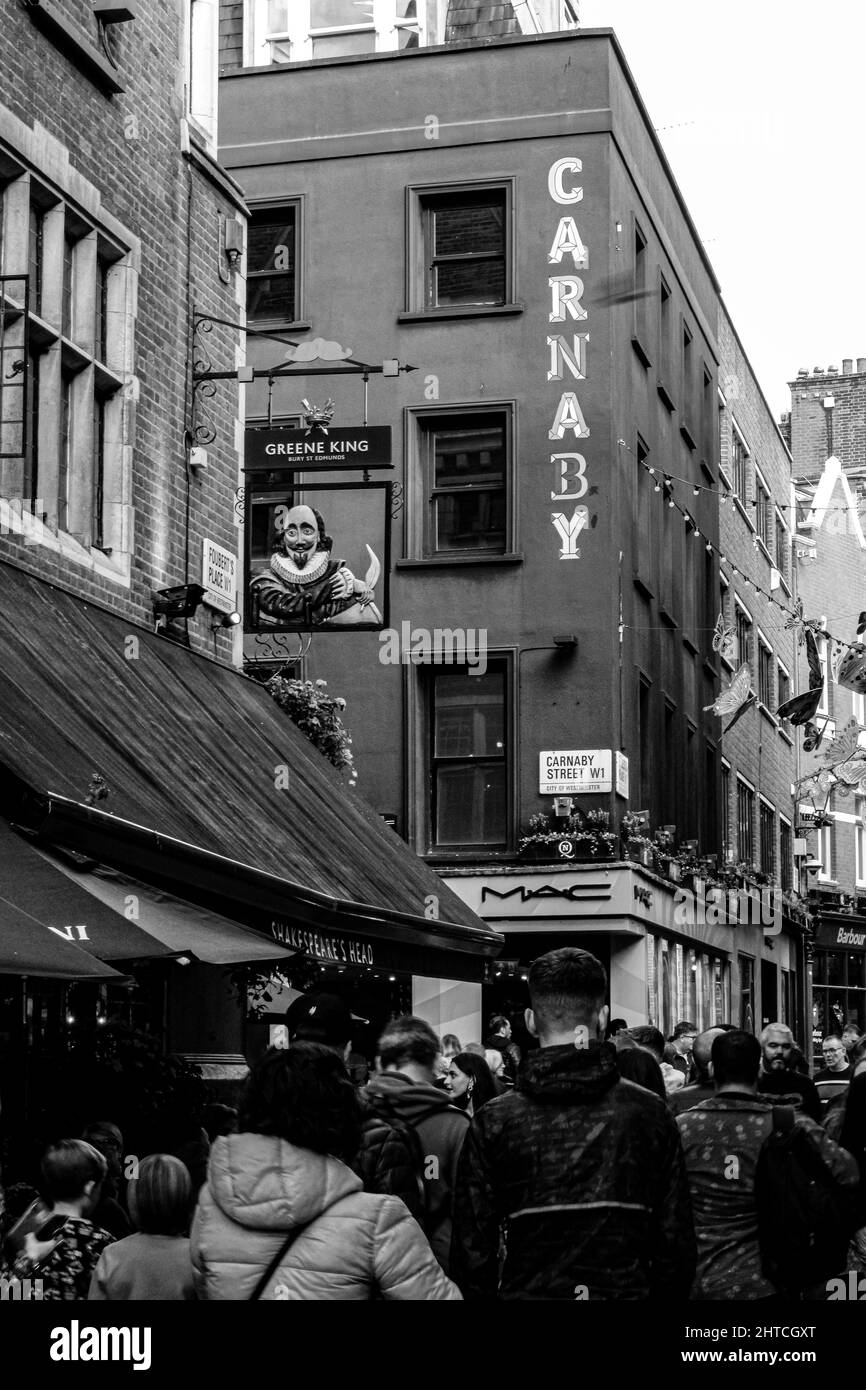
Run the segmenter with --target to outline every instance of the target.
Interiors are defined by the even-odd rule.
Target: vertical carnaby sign
[[[580,559],[579,537],[589,522],[587,505],[578,505],[588,490],[587,461],[576,445],[590,435],[575,384],[586,381],[589,333],[575,331],[574,324],[587,322],[587,311],[583,304],[584,280],[574,272],[588,269],[589,257],[573,214],[561,214],[547,258],[550,266],[561,268],[549,275],[550,304],[548,318],[550,325],[566,325],[568,333],[552,328],[545,339],[548,352],[547,383],[570,384],[574,389],[560,390],[549,432],[549,440],[560,447],[550,453],[553,481],[550,499],[561,506],[550,515],[559,544],[559,559],[572,560]],[[548,170],[548,190],[553,201],[559,208],[583,202],[583,187],[574,180],[582,171],[582,161],[572,155],[555,160]]]

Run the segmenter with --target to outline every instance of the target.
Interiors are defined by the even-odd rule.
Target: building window
[[[739,604],[735,604],[735,622],[737,641],[737,660],[740,665],[745,662],[752,663],[752,624],[751,620]]]
[[[647,270],[647,241],[636,221],[634,227],[634,301],[635,311],[634,328],[635,334],[641,342],[646,343]]]
[[[298,248],[299,224],[299,203],[291,203],[281,207],[253,211],[248,230],[247,253],[247,314],[249,321],[255,323],[268,322],[289,324],[299,319]]]
[[[791,891],[793,884],[793,852],[792,829],[790,823],[780,816],[779,833],[779,878],[780,886],[783,892]]]
[[[420,200],[423,236],[424,284],[424,308],[439,309],[461,306],[493,307],[504,304],[508,297],[508,279],[507,196],[504,187],[492,188],[474,188],[422,194]]]
[[[822,881],[834,881],[835,821],[829,825],[820,827],[817,832],[816,858],[821,862],[821,867],[818,871],[818,878]]]
[[[661,272],[659,278],[660,311],[659,320],[659,382],[664,387],[666,396],[674,389],[672,366],[673,352],[672,345],[673,319],[671,290]],[[672,408],[672,402],[667,408]]]
[[[816,713],[821,716],[831,716],[828,675],[828,661],[827,638],[819,632],[815,634],[823,681],[821,698]],[[824,626],[824,619],[821,624]]]
[[[788,570],[790,546],[788,532],[782,520],[777,516],[775,520],[775,552],[776,566],[782,579],[786,582],[788,581]]]
[[[771,540],[771,504],[769,492],[756,472],[755,483],[755,525],[758,536],[769,552]]]
[[[761,800],[759,807],[760,861],[760,867],[763,872],[771,877],[775,874],[775,809]]]
[[[703,461],[711,468],[715,461],[713,454],[715,442],[716,391],[713,376],[705,364],[702,368],[701,436],[701,444]]]
[[[247,62],[253,65],[267,65],[315,59],[332,59],[354,54],[400,50],[415,47],[424,42],[424,5],[414,0],[301,0],[249,0]]]
[[[862,694],[852,693],[852,716],[862,727],[866,722],[866,695]]]
[[[0,190],[0,216],[5,224],[4,265],[7,275],[29,274],[37,294],[13,296],[4,303],[4,329],[13,324],[20,337],[26,318],[29,332],[22,400],[27,432],[19,453],[5,459],[1,494],[24,501],[42,528],[30,532],[30,542],[62,550],[67,559],[92,567],[98,563],[108,577],[125,577],[132,543],[128,472],[130,416],[124,411],[123,387],[132,372],[134,299],[129,286],[129,251],[43,184],[36,174],[23,167]]]
[[[423,517],[423,534],[418,537],[422,557],[448,556],[463,553],[474,555],[502,554],[510,547],[511,411],[506,409],[443,412],[419,417],[419,458],[426,504]]]
[[[508,842],[509,761],[508,754],[507,663],[491,661],[484,675],[473,674],[468,668],[433,669],[431,724],[431,848],[451,849],[475,847],[504,848]]]
[[[772,709],[773,699],[773,661],[772,652],[763,641],[758,641],[758,699],[768,709]]]
[[[721,841],[722,859],[725,864],[729,861],[731,844],[730,831],[731,783],[731,770],[729,765],[723,762],[721,768],[722,806],[722,837]]]
[[[866,796],[857,795],[854,808],[856,818],[855,825],[855,878],[858,886],[866,887]]]
[[[30,310],[39,315],[42,305],[43,254],[44,240],[44,213],[39,206],[31,202],[29,213],[28,271],[30,279]]]
[[[638,736],[640,767],[640,806],[649,809],[653,803],[651,799],[654,795],[652,776],[652,751],[654,746],[652,726],[651,703],[651,683],[644,677],[640,675],[638,685]]]
[[[690,427],[692,420],[694,362],[693,357],[693,335],[687,324],[683,320],[682,329],[682,409],[683,419]]]
[[[747,462],[748,454],[744,443],[735,426],[732,426],[731,468],[733,491],[741,502],[745,502],[747,497]]]
[[[791,687],[789,674],[781,664],[777,662],[777,709],[787,702],[790,697]],[[791,728],[788,719],[781,722],[783,728],[787,730]]]
[[[737,782],[737,862],[749,864],[754,863],[754,818],[755,792],[738,777]]]

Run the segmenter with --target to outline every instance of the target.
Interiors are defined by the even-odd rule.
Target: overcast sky
[[[802,367],[841,365],[842,357],[866,357],[866,5],[850,0],[723,0],[580,0],[580,26],[614,28],[715,270],[729,311],[775,415],[791,406],[786,382]]]

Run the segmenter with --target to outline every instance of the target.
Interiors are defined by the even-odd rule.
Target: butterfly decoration
[[[726,661],[732,660],[735,651],[736,637],[734,629],[725,626],[724,615],[720,612],[714,629],[712,641],[712,649],[720,655]]]
[[[832,741],[824,753],[825,765],[835,778],[840,796],[846,796],[866,778],[866,750],[859,745],[860,727],[856,719],[852,718],[841,732]]]
[[[808,721],[805,726],[804,731],[803,748],[805,752],[817,752],[820,746],[829,723],[829,716],[824,722],[820,729],[814,722]]]
[[[724,732],[728,732],[751,704],[757,700],[757,692],[751,687],[751,669],[748,662],[743,662],[732,678],[728,687],[719,694],[714,703],[703,708],[721,717],[731,714],[734,716]]]
[[[866,694],[866,645],[861,642],[850,645],[838,664],[835,675],[836,683],[858,694]]]
[[[804,630],[809,672],[809,689],[784,702],[776,711],[776,716],[781,720],[788,719],[793,726],[800,726],[813,721],[822,697],[824,686],[824,674],[821,663],[815,632],[807,625]]]
[[[836,784],[832,773],[829,769],[823,768],[800,779],[796,785],[796,795],[798,800],[808,797],[816,808],[816,795],[823,799],[825,810],[830,793]]]

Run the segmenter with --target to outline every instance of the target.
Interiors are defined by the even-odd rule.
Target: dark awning
[[[0,708],[0,762],[11,774],[6,790],[7,813],[52,842],[84,851],[106,864],[220,911],[297,948],[287,931],[298,922],[367,940],[397,942],[418,960],[418,973],[478,979],[484,959],[496,956],[503,942],[356,794],[254,681],[7,565],[0,565]]]
[[[46,977],[64,980],[118,981],[126,977],[63,936],[53,935],[41,921],[13,902],[0,890],[0,974]]]
[[[152,941],[157,949],[172,957],[191,956],[204,963],[218,965],[279,963],[297,954],[222,916],[128,876],[100,866],[76,870],[59,862],[57,866],[75,892],[86,894],[99,909],[119,917],[133,905],[141,935]]]
[[[39,923],[50,945],[59,939],[74,944],[101,960],[116,961],[172,956],[172,950],[119,912],[106,905],[64,874],[58,865],[32,845],[5,822],[0,819],[0,879],[3,894],[14,903],[25,906],[30,917]]]

